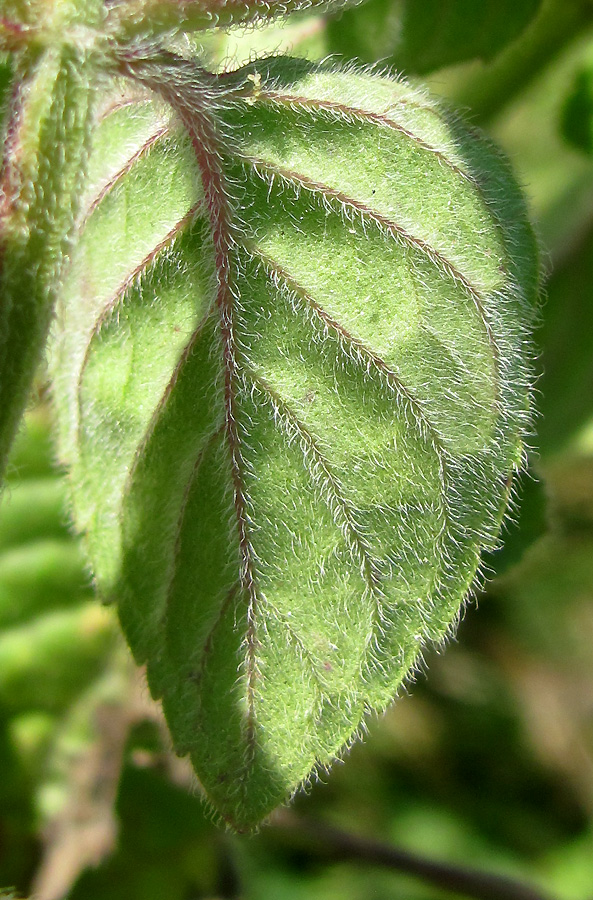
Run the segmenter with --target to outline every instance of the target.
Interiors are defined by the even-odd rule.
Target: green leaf
[[[139,52],[121,58],[129,74],[168,101],[121,102],[107,111],[97,129],[84,226],[62,298],[53,364],[63,460],[70,466],[76,522],[85,537],[101,593],[118,602],[120,618],[137,661],[146,663],[152,693],[161,698],[178,753],[189,754],[212,804],[233,827],[250,828],[353,741],[369,711],[384,709],[419,662],[424,645],[448,635],[475,577],[482,548],[494,545],[506,504],[509,478],[522,461],[530,376],[523,357],[538,281],[537,253],[523,202],[506,163],[486,141],[421,92],[392,79],[280,58],[257,63],[217,80],[190,62],[169,56],[146,61]]]
[[[66,528],[66,493],[62,478],[48,476],[49,454],[49,426],[47,405],[43,404],[28,412],[11,454],[8,470],[14,477],[8,479],[0,504],[0,707],[14,713],[43,710],[61,714],[104,668],[116,634],[113,613],[90,601],[90,583],[79,541]]]
[[[5,120],[6,110],[12,79],[12,61],[8,56],[0,52],[0,136],[3,144],[5,133]]]
[[[556,269],[547,286],[546,313],[539,336],[543,348],[540,409],[542,414],[538,427],[538,442],[544,457],[564,451],[577,432],[593,417],[593,297],[591,288],[593,275],[593,229],[585,237]]]
[[[402,25],[401,51],[398,55],[402,65],[418,73],[423,73],[472,58],[487,60],[492,59],[509,43],[516,39],[537,14],[542,4],[542,0],[491,0],[477,4],[471,0],[407,0]]]
[[[29,409],[24,421],[24,427],[19,430],[12,447],[7,472],[7,484],[16,483],[19,487],[25,481],[33,479],[55,479],[59,477],[54,468],[54,449],[50,432],[51,418],[47,406],[37,406]],[[7,491],[3,498],[2,515],[4,516],[8,502],[12,503],[11,491]],[[31,528],[35,529],[35,525],[31,522]],[[11,499],[7,501],[7,494]]]
[[[473,0],[371,0],[360,8],[349,9],[336,21],[329,24],[330,50],[368,62],[388,59],[407,72],[425,73],[470,59],[490,60],[517,38],[536,16],[542,5],[542,0],[484,0],[478,3]]]
[[[526,28],[518,40],[506,46],[502,52],[488,63],[458,71],[454,76],[449,95],[459,106],[471,108],[474,121],[494,122],[498,119],[497,125],[512,126],[514,116],[511,110],[517,102],[522,106],[532,103],[546,81],[550,87],[549,109],[556,91],[574,62],[586,52],[586,39],[580,44],[581,39],[590,32],[593,21],[593,7],[587,2],[567,3],[563,0],[546,0],[530,26]],[[551,123],[544,121],[537,127],[550,128]],[[534,136],[531,142],[537,145],[540,136]],[[542,97],[541,106],[546,106]],[[507,109],[509,114],[501,116]]]
[[[50,322],[56,290],[59,284],[73,221],[89,132],[91,95],[87,65],[88,51],[78,49],[70,44],[59,44],[40,54],[34,50],[23,52],[16,62],[12,87],[4,86],[9,99],[3,104],[5,112],[4,136],[0,169],[0,382],[0,477],[42,353]],[[3,82],[0,73],[0,94]]]
[[[328,52],[341,55],[346,59],[357,59],[366,63],[372,63],[378,60],[392,62],[401,33],[404,7],[401,0],[367,0],[362,6],[348,10],[335,18],[329,17],[326,26],[326,35]]]

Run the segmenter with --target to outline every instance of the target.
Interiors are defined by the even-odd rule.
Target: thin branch
[[[324,823],[300,817],[286,810],[281,810],[272,820],[273,825],[291,834],[293,838],[301,838],[311,852],[328,858],[384,867],[402,873],[417,877],[441,889],[462,894],[472,900],[554,900],[550,896],[532,887],[508,877],[429,859],[411,852],[344,831]]]

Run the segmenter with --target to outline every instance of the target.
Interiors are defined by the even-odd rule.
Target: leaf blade
[[[117,307],[98,295],[85,329],[91,334],[72,385],[81,411],[72,451],[75,504],[86,528],[100,587],[118,600],[122,623],[138,662],[147,662],[151,691],[162,700],[177,749],[190,755],[213,804],[234,827],[250,828],[351,741],[367,711],[385,708],[427,641],[444,638],[475,576],[481,549],[495,543],[508,495],[508,480],[521,461],[530,377],[522,356],[538,277],[535,245],[523,204],[505,165],[482,138],[464,130],[455,118],[401,82],[294,61],[263,61],[227,77],[221,94],[190,62],[166,60],[133,62],[135,77],[162,93],[184,124],[195,158],[171,149],[158,162],[166,185],[173,170],[186,175],[175,219],[185,224],[168,257],[154,236],[147,258],[173,266],[171,291],[141,263]],[[132,152],[122,177],[130,186],[141,184],[142,159]],[[180,337],[165,351],[158,325]],[[74,297],[83,271],[75,266],[69,297]],[[107,209],[114,189],[101,199],[94,216]],[[138,357],[138,376],[131,375],[130,352]],[[132,426],[130,403],[142,410]]]

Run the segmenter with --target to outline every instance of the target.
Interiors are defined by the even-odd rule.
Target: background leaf
[[[499,2],[492,0],[476,3],[471,0],[371,0],[360,8],[348,10],[329,28],[330,49],[349,58],[358,58],[365,62],[388,60],[407,73],[422,74],[469,59],[490,60],[519,36],[539,12],[543,0],[506,0]]]
[[[42,403],[29,413],[12,449],[1,506],[0,529],[0,752],[3,775],[2,810],[0,820],[3,842],[0,852],[0,884],[20,886],[30,880],[40,855],[40,830],[51,820],[65,791],[64,780],[53,779],[52,791],[48,791],[49,765],[71,709],[110,666],[114,647],[118,646],[113,615],[91,600],[90,582],[78,543],[69,530],[65,485],[59,473],[53,469],[47,403]]]
[[[548,497],[542,476],[537,471],[529,470],[516,480],[520,483],[514,485],[516,495],[511,498],[511,513],[504,525],[501,537],[502,546],[494,550],[486,551],[482,557],[488,577],[502,575],[518,563],[529,548],[547,533],[549,525],[548,516]]]
[[[593,154],[593,67],[584,67],[576,74],[573,84],[562,111],[562,131],[567,141],[578,149],[589,155]]]
[[[549,282],[546,319],[541,334],[544,347],[542,385],[543,396],[540,404],[543,416],[538,429],[540,445],[544,453],[554,453],[567,446],[577,431],[584,427],[593,417],[593,346],[591,338],[592,300],[591,289],[593,236],[588,233],[581,245],[577,246]]]

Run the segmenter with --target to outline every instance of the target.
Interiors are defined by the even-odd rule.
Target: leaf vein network
[[[438,159],[448,168],[465,179],[477,188],[477,182],[473,175],[450,159],[445,152],[432,145],[394,119],[390,118],[386,111],[381,113],[366,109],[362,107],[352,106],[340,102],[298,95],[286,95],[274,90],[258,92],[258,101],[265,101],[282,108],[290,107],[296,110],[301,109],[313,114],[325,114],[351,123],[362,122],[389,128],[399,133],[412,142]]]
[[[181,234],[194,220],[203,203],[202,198],[181,218],[177,221],[164,238],[148,251],[139,264],[125,277],[109,300],[102,306],[86,341],[84,353],[78,374],[76,390],[77,400],[77,418],[76,427],[80,442],[82,422],[82,407],[83,403],[82,388],[85,373],[91,357],[93,343],[107,323],[119,305],[125,301],[125,297],[138,280],[144,276],[150,266],[158,261],[159,254],[169,248]],[[187,354],[187,347],[175,367],[163,394],[157,405],[151,420],[152,426],[157,421],[167,396],[174,385]],[[188,348],[193,346],[209,314],[208,312],[197,324],[190,338]],[[146,441],[154,429],[150,425],[145,435]]]
[[[434,265],[462,286],[472,300],[486,334],[490,348],[498,366],[499,350],[485,306],[485,299],[478,287],[473,284],[445,254],[420,237],[409,232],[401,223],[376,211],[364,203],[329,185],[312,179],[297,171],[246,153],[236,152],[246,168],[250,166],[270,187],[276,177],[297,190],[304,189],[318,202],[338,213],[347,210],[359,215],[364,225],[365,221],[373,224],[382,232],[387,233],[402,243],[419,251]],[[332,201],[340,205],[339,211],[334,208]]]
[[[306,469],[314,485],[321,489],[321,494],[334,518],[339,511],[342,521],[341,530],[350,546],[350,550],[356,554],[366,583],[370,593],[376,598],[382,598],[380,567],[377,560],[373,557],[372,552],[356,523],[354,508],[344,494],[339,479],[332,470],[331,464],[320,448],[313,434],[286,400],[258,373],[251,371],[245,375],[256,388],[266,395],[268,401],[272,406],[276,420],[284,420],[284,427],[289,439],[296,436],[300,440]],[[309,453],[314,461],[312,466],[307,459]]]

